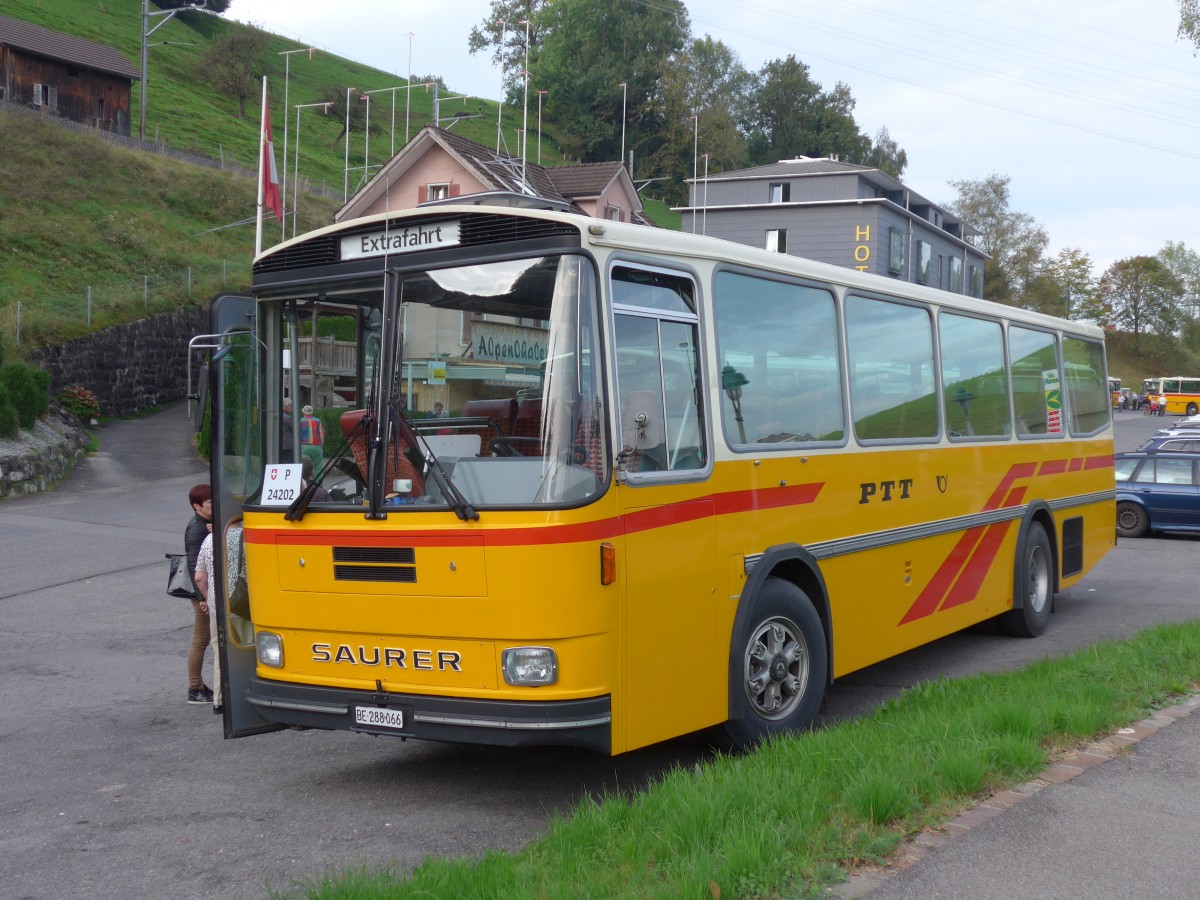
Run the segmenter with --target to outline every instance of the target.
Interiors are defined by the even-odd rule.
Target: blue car
[[[1198,475],[1200,453],[1161,448],[1152,450],[1115,454],[1117,517],[1117,531],[1121,537],[1139,537],[1153,531],[1200,533],[1200,479]]]

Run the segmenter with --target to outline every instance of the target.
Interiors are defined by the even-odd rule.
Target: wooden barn
[[[94,127],[128,136],[131,132],[131,83],[141,80],[139,70],[111,46],[57,32],[5,16],[0,16],[0,100],[37,109]]]

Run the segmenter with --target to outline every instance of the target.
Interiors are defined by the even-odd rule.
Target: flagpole
[[[265,148],[266,144],[265,126],[267,111],[267,77],[263,75],[262,86],[262,107],[260,117],[260,130],[259,167],[257,182],[256,222],[255,257],[261,254],[262,250],[263,221]]]

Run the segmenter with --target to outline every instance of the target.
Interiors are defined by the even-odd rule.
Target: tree
[[[964,180],[948,182],[959,194],[953,202],[942,204],[967,224],[981,233],[975,244],[992,258],[985,263],[985,298],[1014,305],[1024,305],[1022,297],[1035,279],[1042,274],[1044,253],[1049,241],[1046,231],[1032,216],[1011,209],[1009,205],[1009,176],[994,174],[980,181]]]
[[[1108,310],[1099,300],[1096,281],[1093,271],[1093,263],[1089,255],[1079,248],[1064,248],[1048,266],[1061,290],[1063,315],[1067,318],[1093,320],[1104,323],[1108,318]]]
[[[492,0],[490,16],[484,22],[473,27],[468,37],[468,50],[473,55],[484,50],[490,50],[493,62],[501,69],[510,100],[515,98],[513,93],[522,89],[526,55],[526,32],[524,22],[529,22],[529,42],[528,57],[531,71],[537,71],[535,64],[542,44],[546,18],[542,13],[548,0]]]
[[[555,121],[561,135],[560,145],[566,153],[586,161],[615,160],[620,154],[623,91],[618,85],[626,83],[627,145],[651,156],[661,142],[660,127],[665,122],[661,102],[661,84],[690,38],[687,12],[678,0],[644,4],[626,0],[602,4],[589,0],[559,0],[543,7],[536,17],[543,42],[533,71],[539,84],[553,85]]]
[[[1174,333],[1180,322],[1179,301],[1183,291],[1183,285],[1157,258],[1145,256],[1138,256],[1114,262],[1100,279],[1099,297],[1111,310],[1114,323],[1133,333],[1136,347],[1140,348],[1140,336],[1144,330],[1165,335]]]
[[[266,33],[255,28],[245,27],[233,27],[215,40],[201,58],[198,67],[199,77],[211,83],[219,92],[238,100],[239,106],[238,118],[245,119],[247,99],[259,95],[261,79],[267,70],[265,56],[268,44],[268,37]]]
[[[1183,288],[1181,303],[1185,314],[1192,319],[1200,318],[1200,254],[1190,249],[1182,242],[1174,242],[1168,241],[1155,257],[1179,280]]]
[[[1178,36],[1189,40],[1200,49],[1200,0],[1180,0],[1180,21],[1177,31]]]
[[[891,136],[886,126],[881,126],[874,138],[870,164],[899,180],[902,176],[907,164],[907,157],[906,153]]]
[[[760,84],[755,106],[750,139],[750,156],[753,163],[762,164],[796,156],[831,157],[869,165],[871,140],[858,129],[852,114],[855,103],[847,86],[839,82],[831,91],[825,91],[811,78],[808,66],[790,55],[785,59],[769,61],[759,72]]]

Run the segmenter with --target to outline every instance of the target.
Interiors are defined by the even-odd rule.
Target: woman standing
[[[196,592],[191,601],[194,616],[192,638],[188,653],[188,672],[189,684],[186,703],[196,705],[213,703],[213,693],[203,681],[202,674],[204,651],[210,641],[209,617],[207,608],[202,607],[203,596]],[[188,571],[195,584],[197,558],[202,544],[211,531],[212,508],[210,484],[196,484],[189,491],[189,499],[194,515],[186,527],[184,537]]]

